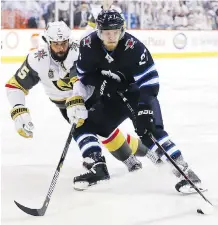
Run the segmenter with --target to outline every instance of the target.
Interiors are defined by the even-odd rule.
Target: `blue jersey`
[[[156,70],[154,62],[150,53],[143,43],[133,36],[127,32],[119,42],[115,50],[111,52],[107,51],[103,45],[102,42],[98,36],[96,31],[87,36],[81,40],[80,45],[80,52],[77,64],[77,72],[79,77],[81,81],[84,85],[89,85],[98,86],[98,81],[101,80],[101,76],[104,76],[99,72],[103,70],[120,71],[125,77],[127,86],[134,83],[137,85],[140,90],[140,101],[143,101],[143,96],[154,95],[155,91],[159,85],[159,81],[158,74]]]

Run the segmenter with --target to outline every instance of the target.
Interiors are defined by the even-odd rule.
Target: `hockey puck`
[[[214,213],[215,211],[215,210],[214,206],[207,202],[205,202],[197,209],[197,213],[206,215],[210,215]]]
[[[201,209],[197,209],[197,213],[202,214],[204,214],[202,210]]]

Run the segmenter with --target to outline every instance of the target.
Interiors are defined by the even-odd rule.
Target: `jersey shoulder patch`
[[[79,40],[71,39],[70,40],[70,50],[73,51],[78,52],[79,50]]]
[[[143,48],[145,47],[144,44],[135,37],[130,34],[126,32],[124,38],[124,42],[125,48],[124,46],[124,51],[131,50],[135,49],[139,47],[140,49],[140,47]]]
[[[92,32],[83,38],[80,43],[80,47],[86,47],[91,48],[91,46],[93,42],[97,35],[96,31],[94,31]]]
[[[47,46],[42,46],[44,47],[41,47],[31,51],[28,56],[28,63],[32,69],[36,71],[36,72],[40,72],[42,68],[44,68],[49,64],[50,60],[50,54]]]

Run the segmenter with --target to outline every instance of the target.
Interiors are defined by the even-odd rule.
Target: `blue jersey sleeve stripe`
[[[81,74],[85,73],[87,71],[85,71],[80,68],[79,68],[78,64],[76,64],[76,68],[78,73]]]
[[[137,81],[139,79],[144,76],[151,71],[156,70],[155,66],[153,63],[150,67],[145,69],[142,73],[133,75],[135,80]]]
[[[146,74],[147,75],[142,77],[136,81],[137,85],[139,86],[146,81],[147,81],[153,78],[153,77],[157,77],[158,75],[157,71],[155,70],[151,71],[150,72]]]
[[[159,77],[158,76],[154,76],[153,78],[147,81],[146,81],[139,86],[140,89],[142,86],[151,86],[159,84]]]

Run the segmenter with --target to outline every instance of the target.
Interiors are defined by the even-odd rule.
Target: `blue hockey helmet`
[[[115,10],[111,9],[109,10],[102,10],[99,14],[96,20],[97,25],[97,29],[100,30],[108,30],[123,29],[124,25],[124,20],[120,13]]]

